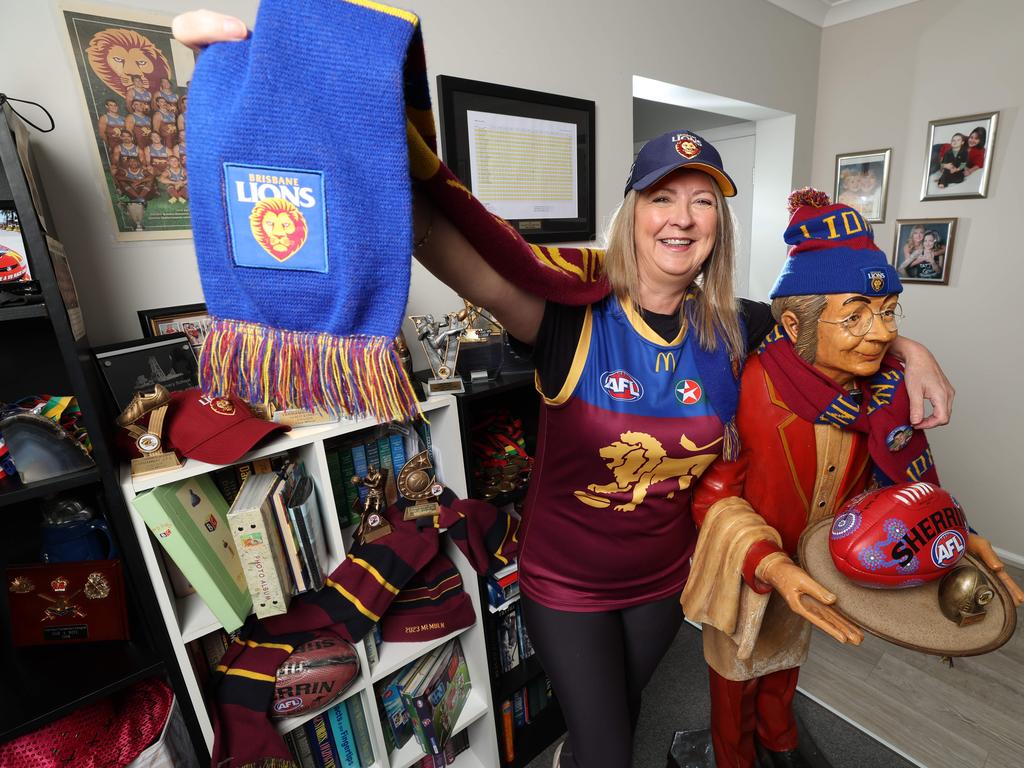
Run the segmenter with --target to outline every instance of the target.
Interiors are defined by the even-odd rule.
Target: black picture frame
[[[207,310],[205,303],[190,304],[140,310],[137,311],[144,339],[178,333],[186,333],[198,358],[212,322]]]
[[[172,392],[198,387],[198,363],[195,353],[187,335],[182,332],[153,338],[137,340],[93,348],[93,356],[118,412],[125,409],[136,393],[152,391],[154,384],[161,383]]]
[[[439,74],[437,81],[443,160],[457,177],[494,213],[505,219],[530,243],[589,241],[596,239],[596,183],[595,102],[586,100]],[[507,177],[479,172],[480,178],[474,178],[473,168],[481,165],[513,172],[517,195],[500,199],[500,191],[509,190]],[[554,165],[552,171],[537,181],[534,158],[543,150],[534,137],[541,136]],[[575,151],[570,147],[575,136]]]

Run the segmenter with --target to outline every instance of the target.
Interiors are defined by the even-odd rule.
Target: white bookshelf
[[[376,768],[410,768],[424,755],[413,738],[403,748],[387,755],[383,729],[375,699],[374,683],[457,635],[461,639],[473,688],[454,731],[469,730],[469,749],[459,755],[455,763],[458,768],[494,767],[500,765],[494,716],[490,713],[490,682],[476,573],[456,546],[443,537],[444,548],[458,568],[477,616],[475,625],[437,640],[415,643],[386,642],[380,646],[378,662],[370,668],[362,642],[354,642],[360,661],[360,675],[340,700],[359,696],[370,728]],[[208,747],[212,751],[213,727],[185,645],[222,627],[199,595],[177,598],[165,570],[159,546],[130,502],[138,494],[162,485],[215,471],[220,466],[188,459],[181,468],[134,479],[126,465],[121,468],[121,488],[128,502],[132,522],[183,677],[191,700],[181,704],[194,708]],[[240,459],[241,463],[286,452],[303,460],[308,471],[315,479],[327,541],[331,571],[344,559],[348,545],[340,527],[329,477],[324,443],[337,437],[355,434],[378,425],[373,419],[354,419],[323,425],[295,428],[268,441]],[[429,423],[437,477],[457,495],[465,498],[467,488],[456,401],[451,395],[441,395],[421,404]],[[280,733],[290,731],[319,713],[315,712],[274,722]]]

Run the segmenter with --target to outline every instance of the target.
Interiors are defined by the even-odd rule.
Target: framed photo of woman
[[[924,283],[948,285],[957,218],[939,219],[922,219],[897,220],[893,256],[893,264],[903,283]]]
[[[991,170],[998,112],[980,114],[932,121],[929,125],[924,174],[920,200],[986,198]]]
[[[869,223],[880,223],[884,221],[888,186],[891,148],[862,152],[836,155],[835,202],[845,204],[858,211]]]
[[[208,314],[204,303],[193,304],[159,308],[138,311],[139,318],[144,338],[148,338],[177,333],[185,333],[198,358],[212,322]]]

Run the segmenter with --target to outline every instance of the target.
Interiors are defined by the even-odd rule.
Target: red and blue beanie
[[[790,246],[788,257],[770,294],[771,299],[785,296],[854,293],[870,296],[884,296],[902,292],[902,286],[895,268],[889,263],[885,253],[875,245],[872,231],[859,212],[847,205],[833,204],[825,193],[808,187],[793,192],[789,198],[790,222],[783,238]]]

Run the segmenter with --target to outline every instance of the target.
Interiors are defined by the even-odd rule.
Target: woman
[[[900,262],[901,275],[908,276],[905,271],[909,264],[919,255],[923,248],[923,238],[926,230],[923,224],[916,224],[912,228],[905,243],[902,248],[902,258]]]
[[[903,266],[902,273],[906,277],[919,279],[938,280],[942,278],[942,259],[944,255],[944,248],[941,244],[941,238],[935,230],[928,230],[923,233],[921,247],[910,261]]]
[[[544,397],[536,463],[524,515],[519,564],[523,607],[530,636],[554,687],[569,726],[570,740],[559,746],[554,763],[563,767],[629,766],[642,689],[672,641],[682,619],[678,604],[695,538],[688,502],[691,484],[725,447],[731,414],[719,394],[735,398],[735,380],[727,373],[749,346],[760,341],[771,322],[765,305],[744,305],[755,333],[745,335],[732,291],[732,219],[723,197],[736,193],[715,149],[695,135],[665,135],[648,142],[638,155],[622,202],[611,225],[605,265],[614,293],[593,305],[576,308],[546,301],[518,287],[494,270],[451,222],[420,197],[414,201],[415,257],[463,298],[489,309],[515,339],[534,348],[540,389]],[[200,10],[174,19],[174,36],[187,45],[245,38],[246,28],[239,20]],[[936,421],[944,421],[948,386],[931,372],[932,386],[938,387]],[[903,351],[919,353],[920,345],[908,344]]]
[[[968,154],[967,167],[964,172],[965,178],[984,167],[986,151],[987,132],[984,126],[977,126],[967,137]]]

